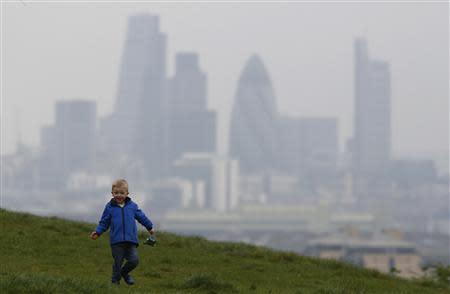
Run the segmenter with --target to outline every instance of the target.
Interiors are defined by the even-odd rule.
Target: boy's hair
[[[112,185],[112,191],[115,188],[120,188],[118,187],[126,188],[128,192],[128,184],[126,180],[124,179],[117,179],[119,180],[115,180]]]

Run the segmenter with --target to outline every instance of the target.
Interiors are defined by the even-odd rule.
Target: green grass
[[[110,285],[112,258],[107,234],[94,241],[89,238],[90,232],[95,228],[95,224],[70,221],[52,217],[39,217],[27,214],[11,212],[1,209],[0,214],[0,293],[215,293],[450,293],[449,288],[426,280],[409,281],[372,271],[358,268],[342,263],[329,260],[321,260],[239,243],[229,243],[211,242],[199,237],[183,237],[168,233],[158,232],[158,243],[156,247],[141,245],[138,249],[141,264],[132,272],[137,284],[133,286],[122,285],[114,287]],[[147,235],[140,235],[141,242]]]

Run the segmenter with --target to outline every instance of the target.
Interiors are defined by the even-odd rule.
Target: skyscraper
[[[171,111],[192,111],[207,110],[207,78],[205,73],[200,70],[198,54],[191,52],[184,52],[176,54],[176,68],[174,77],[170,81],[169,107]]]
[[[338,123],[336,118],[316,117],[280,117],[280,131],[282,146],[283,169],[289,172],[299,175],[303,173],[321,169],[330,171],[331,172],[336,169],[338,150]]]
[[[264,65],[259,56],[253,54],[248,60],[240,77],[236,93],[232,112],[230,134],[230,155],[240,161],[240,167],[243,173],[252,173],[264,170],[277,169],[280,162],[279,158],[280,152],[277,128],[278,128],[278,122],[275,96],[269,76]]]
[[[216,152],[216,112],[207,110],[206,78],[206,74],[201,71],[199,65],[197,53],[180,53],[176,55],[176,71],[174,76],[169,82],[169,94],[168,99],[169,103],[168,136],[168,141],[169,163],[173,163],[180,158],[183,153],[192,152],[207,152],[212,153]]]
[[[149,178],[157,178],[163,175],[167,169],[167,105],[166,54],[166,35],[159,31],[159,19],[157,15],[139,14],[129,17],[127,32],[120,69],[117,97],[114,110],[110,117],[106,118],[103,123],[105,129],[102,132],[106,138],[106,144],[111,152],[121,155],[130,155],[144,163]]]
[[[40,171],[41,173],[41,186],[54,188],[63,185],[67,176],[78,170],[84,170],[92,166],[94,160],[96,139],[95,141],[96,123],[96,103],[92,101],[76,100],[71,101],[60,101],[56,103],[55,118],[55,125],[43,128],[41,135],[42,154]]]
[[[375,186],[380,187],[380,183],[388,170],[391,152],[391,82],[389,64],[384,61],[370,59],[366,40],[362,39],[356,39],[354,43],[355,57],[355,93],[353,153],[354,188],[357,198],[366,193]]]
[[[192,152],[201,152],[216,153],[216,123],[217,119],[215,111],[202,110],[204,111],[191,111],[185,112],[181,111],[171,112],[169,118],[169,142],[168,146],[169,158],[171,163],[180,158],[183,153]]]

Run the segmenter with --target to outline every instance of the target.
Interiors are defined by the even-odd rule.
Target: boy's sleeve
[[[111,214],[107,204],[106,205],[98,225],[95,231],[96,231],[98,235],[100,235],[105,232],[109,228],[111,221]]]
[[[151,221],[144,213],[138,206],[135,215],[135,219],[148,230],[150,230],[153,228],[153,224]]]

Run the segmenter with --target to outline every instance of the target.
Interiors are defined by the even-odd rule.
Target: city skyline
[[[367,38],[370,45],[372,56],[386,60],[392,65],[393,82],[394,92],[391,99],[395,102],[393,116],[395,116],[399,111],[398,105],[400,104],[411,106],[411,105],[416,106],[405,112],[400,110],[400,119],[393,124],[393,139],[394,155],[400,154],[401,155],[408,155],[423,152],[423,155],[431,155],[430,150],[425,150],[430,147],[432,152],[437,153],[445,151],[446,144],[442,142],[449,142],[444,137],[449,135],[445,130],[449,128],[444,124],[440,124],[436,122],[445,122],[443,115],[443,111],[446,111],[444,106],[449,103],[445,99],[445,92],[439,91],[442,86],[442,80],[445,80],[445,76],[437,75],[434,84],[439,86],[436,91],[440,94],[439,98],[441,102],[436,103],[436,99],[433,104],[433,98],[429,98],[426,107],[422,107],[423,112],[422,121],[418,120],[417,113],[420,103],[418,103],[418,93],[417,96],[412,95],[409,103],[405,104],[405,94],[401,95],[399,93],[399,89],[403,88],[402,91],[413,92],[414,89],[409,89],[405,90],[401,84],[402,77],[398,75],[398,72],[402,72],[402,66],[404,66],[394,52],[389,53],[389,46],[381,40],[388,40],[394,36],[401,37],[400,32],[404,32],[405,34],[409,31],[394,27],[393,26],[391,35],[386,35],[383,39],[383,34],[378,33]],[[280,87],[280,85],[286,85],[286,80],[292,80],[292,77],[284,75],[283,78],[279,78],[283,71],[280,71],[280,63],[286,67],[285,59],[277,62],[276,56],[280,56],[277,54],[266,55],[269,51],[267,46],[261,46],[261,50],[253,50],[259,53],[263,60],[267,65],[270,76],[271,75],[274,86],[275,95],[276,95],[279,109],[282,114],[308,116],[336,116],[339,118],[340,130],[339,140],[341,149],[342,150],[343,142],[349,138],[352,133],[351,126],[349,127],[352,123],[352,116],[351,111],[347,112],[347,110],[343,116],[342,108],[351,109],[352,107],[348,105],[348,102],[352,103],[353,97],[353,91],[347,91],[350,96],[347,102],[341,99],[342,95],[342,92],[336,91],[336,95],[333,100],[331,96],[328,101],[320,98],[324,93],[314,85],[319,82],[317,72],[315,72],[308,78],[304,78],[304,74],[302,74],[302,79],[298,80],[301,85],[304,80],[304,89],[298,92],[298,95],[289,90],[293,86],[287,87]],[[13,98],[5,99],[3,104],[4,116],[2,121],[4,128],[6,127],[2,140],[2,154],[13,152],[14,150],[19,130],[22,135],[22,138],[25,143],[35,146],[37,145],[37,140],[32,138],[38,136],[38,134],[34,135],[34,132],[38,133],[41,126],[49,124],[41,121],[46,120],[51,122],[52,115],[51,114],[53,106],[46,108],[45,106],[47,99],[55,100],[80,98],[88,100],[94,100],[98,102],[98,107],[99,117],[103,117],[110,112],[106,109],[112,106],[114,99],[116,96],[116,90],[117,86],[114,87],[114,81],[113,84],[113,89],[108,90],[113,93],[110,97],[105,96],[97,99],[95,94],[89,95],[77,94],[83,91],[78,89],[72,92],[73,94],[69,93],[56,97],[50,95],[44,100],[38,100],[42,102],[41,105],[43,106],[40,110],[41,115],[39,119],[28,113],[30,109],[23,105],[24,100],[18,98],[14,99],[15,96],[23,90],[17,88],[17,80],[15,80],[15,69],[20,68],[22,65],[15,63],[17,58],[13,58],[7,63],[13,65],[13,67],[7,67],[3,75],[7,78],[6,89],[10,92],[3,93],[3,99],[6,96]],[[161,20],[161,30],[163,33],[168,35],[169,51],[167,58],[168,65],[172,65],[174,62],[174,56],[175,52],[184,51],[191,51],[198,52],[200,60],[200,66],[208,76],[211,81],[208,87],[209,94],[208,95],[209,100],[208,102],[210,109],[218,111],[220,120],[219,133],[221,134],[219,140],[219,151],[222,153],[226,151],[227,139],[222,138],[227,135],[227,119],[223,116],[227,117],[231,115],[231,108],[232,102],[237,85],[238,73],[232,74],[228,79],[223,81],[224,85],[226,82],[231,87],[226,91],[222,91],[223,93],[221,98],[226,95],[227,97],[226,101],[223,99],[218,99],[217,91],[223,89],[224,86],[217,87],[218,83],[217,78],[217,68],[211,61],[211,51],[205,54],[204,53],[204,49],[198,48],[193,48],[190,50],[184,50],[183,45],[181,48],[177,48],[171,45],[171,41],[176,44],[182,42],[179,40],[180,33],[171,29],[172,23],[170,23],[171,11],[170,9],[158,8],[153,9],[147,9],[143,11],[147,12],[154,13],[159,15]],[[308,60],[308,54],[304,55],[303,54],[295,55],[291,54],[287,57],[291,57],[291,61],[296,61],[293,63],[304,63],[305,70],[310,67],[309,63],[313,63],[322,74],[323,72],[324,81],[331,82],[329,87],[332,91],[337,89],[335,84],[327,78],[327,72],[323,71],[323,63],[318,63],[314,55],[310,55]],[[6,21],[13,22],[6,26],[11,31],[6,31],[5,38],[6,42],[3,45],[10,49],[9,45],[13,48],[17,41],[11,39],[11,35],[7,33],[14,32],[13,28],[17,21],[13,21],[7,16],[15,9],[19,9],[20,5],[10,5],[5,10]],[[356,29],[353,29],[351,34],[340,34],[341,37],[351,38],[349,43],[346,45],[350,51],[350,56],[347,57],[350,59],[340,64],[346,64],[346,68],[340,68],[343,70],[348,72],[348,76],[344,78],[350,81],[353,77],[352,66],[351,67],[352,49],[352,40],[357,34]],[[233,69],[236,71],[240,71],[244,63],[242,59],[247,59],[250,55],[246,54],[241,54],[236,57],[236,60],[233,60],[229,63],[234,64],[241,63],[238,68]],[[109,76],[116,76],[112,80],[118,80],[118,76],[119,66],[116,65],[120,62],[117,59],[113,67],[113,64],[109,65],[109,69],[113,72]],[[434,20],[427,29],[431,29],[433,26],[437,26],[441,23],[445,23],[449,19],[443,19],[444,14],[437,14],[442,17]],[[429,143],[428,146],[432,146],[434,147],[421,146],[418,144],[410,144],[415,142],[414,136],[415,134]],[[24,125],[24,118],[26,117],[28,121],[36,121],[36,119],[41,122],[33,124],[34,126],[39,125],[39,129],[35,130],[28,125]],[[307,51],[313,48],[318,49],[317,46],[324,43],[317,42],[317,44],[308,44],[306,41],[302,49]],[[441,139],[437,139],[438,136],[430,134],[433,132],[425,132],[426,129],[431,130],[430,125],[435,127],[432,129],[443,130],[437,134],[442,134]],[[50,7],[48,12],[42,6],[38,7],[38,6],[31,5],[31,10],[35,9],[41,13],[52,13]],[[285,10],[279,8],[275,14],[278,16],[285,14],[288,19],[291,15],[286,8]],[[97,85],[89,84],[87,88],[92,88],[93,85],[97,90],[91,92],[93,93],[98,92],[101,85],[105,85],[106,78]],[[258,33],[262,31],[260,30],[253,29],[255,36],[255,43],[252,47],[258,47],[259,42]],[[300,98],[294,100],[298,102],[286,101],[287,92]],[[432,5],[425,10],[428,16],[434,12],[435,14],[437,7]],[[122,46],[123,42],[119,43],[112,48],[119,48],[115,54],[121,55],[123,50]],[[79,84],[78,88],[85,88],[83,85],[83,77],[77,77],[80,79],[74,80],[75,84]],[[419,87],[429,87],[434,81],[423,80],[423,83],[428,83],[428,86],[422,85],[410,85],[410,87]],[[433,56],[425,56],[429,59],[430,63],[429,67],[421,67],[429,70],[436,63],[432,60]],[[25,38],[30,31],[28,28],[20,29],[21,36]],[[186,12],[187,18],[193,13],[192,8],[188,9],[185,11],[180,8],[179,7],[178,12]],[[326,62],[326,59],[331,57],[331,55],[323,55],[323,62],[326,66],[330,67],[330,62]],[[435,45],[443,43],[441,39],[437,39],[429,45],[432,47],[430,48],[439,49],[431,45],[435,44]],[[14,113],[16,111],[4,111],[11,108],[15,109],[19,109],[20,115],[19,120]],[[263,15],[268,13],[265,7],[261,7],[256,9]],[[420,13],[412,8],[407,9],[402,7],[412,15]],[[366,8],[356,5],[354,11],[364,12]],[[399,134],[399,126],[400,125],[410,122],[410,127],[405,128],[405,125]],[[202,36],[202,32],[189,35],[195,40],[201,36]],[[348,13],[353,10],[351,9],[345,10],[344,7],[340,7],[337,11]],[[86,8],[91,16],[99,12],[99,11]],[[306,87],[313,77],[317,81],[313,83],[313,87]],[[413,127],[417,127],[417,124],[424,127],[419,129],[416,134]],[[214,8],[203,7],[204,11],[209,11],[214,12]],[[341,87],[352,88],[352,83],[350,82]],[[302,5],[293,7],[302,7],[306,9],[304,10],[312,9],[315,7],[301,6]],[[65,8],[61,6],[59,9],[53,10],[54,13],[56,11],[63,12]],[[273,30],[267,31],[268,36],[274,37]],[[245,10],[244,8],[240,8],[238,16],[241,16]],[[13,15],[19,16],[19,20],[23,12],[23,10],[17,15],[18,11],[13,13]],[[445,70],[439,69],[440,72],[448,75],[448,69]],[[30,56],[23,56],[25,65]],[[71,87],[64,87],[64,82],[59,86],[54,87],[56,88],[60,87],[66,89]],[[421,37],[427,31],[424,29],[419,32]],[[107,12],[113,15],[117,12],[112,9]],[[63,23],[73,29],[70,25],[70,18],[68,21]],[[230,74],[229,70],[224,69],[222,74]],[[420,68],[418,67],[413,67],[411,72],[415,72]],[[241,42],[242,46],[247,49],[249,46],[245,43]],[[421,53],[420,54],[424,53],[423,49],[418,51],[416,48],[416,54]],[[125,11],[120,16],[128,18],[129,14],[125,15]],[[437,115],[433,117],[426,114],[431,112]],[[12,126],[12,124],[17,124],[18,119],[21,126]],[[39,91],[37,91],[36,97],[42,97]],[[224,47],[224,51],[228,48],[234,48],[228,43],[229,47]],[[298,108],[298,104],[303,104],[302,110]],[[384,12],[383,7],[378,7],[379,11]],[[46,31],[42,29],[42,36],[45,36]],[[169,66],[169,72],[172,72],[173,66]],[[49,88],[46,92],[52,92],[53,88]],[[406,13],[402,16],[406,16],[405,21],[409,19]],[[398,8],[392,13],[402,11]],[[60,54],[66,54],[69,52],[61,51]],[[29,6],[25,14],[30,13]],[[297,49],[300,49],[297,43],[294,43]],[[415,61],[422,65],[420,59]],[[312,89],[316,89],[317,93],[313,93]],[[401,47],[401,44],[394,44],[398,47]],[[20,97],[31,97],[28,95],[24,95]],[[405,52],[406,57],[411,53]],[[439,31],[445,33],[446,29]],[[76,35],[82,39],[84,38],[80,35]],[[259,16],[254,16],[257,21]],[[319,53],[324,53],[321,48]],[[294,73],[295,73],[295,68],[291,68]],[[109,34],[104,36],[109,36],[109,41],[111,37]],[[343,48],[339,46],[339,50],[343,50]],[[11,50],[7,50],[7,54],[12,51]],[[49,64],[50,68],[52,68],[53,64]],[[33,82],[31,82],[31,88],[33,88]],[[312,100],[307,97],[315,97]],[[436,109],[436,105],[440,105],[437,110]],[[18,51],[24,53],[23,49]],[[344,53],[341,57],[347,56]],[[325,7],[323,11],[328,11]],[[106,26],[107,22],[101,26]],[[89,34],[83,37],[89,37]],[[28,42],[26,39],[22,42]],[[104,106],[109,104],[110,106],[106,107]],[[332,69],[337,70],[334,66]],[[119,36],[115,36],[115,38],[119,38]],[[225,45],[222,41],[221,45]],[[333,54],[337,54],[335,50]],[[392,58],[393,54],[396,58]],[[7,82],[11,80],[11,84]],[[419,93],[422,91],[414,91]],[[188,38],[187,33],[185,38]],[[26,76],[24,81],[27,81]],[[434,121],[431,124],[430,120]],[[83,31],[81,27],[80,32]],[[442,52],[438,50],[437,53]],[[336,76],[336,83],[338,79]],[[398,147],[402,145],[403,143],[403,147]],[[125,24],[124,22],[120,27]],[[438,34],[441,37],[442,39],[442,35]],[[332,10],[330,7],[328,10]],[[60,18],[58,21],[62,21]],[[43,84],[40,85],[42,88]],[[310,93],[305,93],[306,91]],[[406,150],[401,151],[406,148]]]

